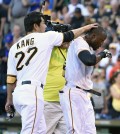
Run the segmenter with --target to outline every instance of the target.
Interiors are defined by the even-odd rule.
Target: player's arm
[[[73,30],[67,32],[61,33],[56,32],[54,31],[50,31],[45,33],[48,38],[49,46],[51,43],[52,47],[55,46],[60,46],[63,44],[61,43],[69,42],[78,37],[85,32],[86,32],[92,28],[94,28],[98,27],[97,23],[93,24],[87,25],[86,26]]]
[[[98,27],[98,24],[96,23],[92,24],[90,24],[77,29],[72,30],[72,31],[74,35],[74,39],[75,39],[80,36],[81,36],[81,33],[82,35],[85,31],[86,32],[92,28],[94,28]]]
[[[13,101],[12,94],[16,86],[16,76],[12,75],[7,75],[7,101],[5,107],[6,112],[11,113],[12,111],[11,112],[11,107],[9,106],[13,105]]]
[[[99,61],[103,59],[103,58],[110,57],[111,53],[109,51],[105,51],[98,53],[100,54],[94,55],[96,54],[91,54],[88,50],[84,50],[78,53],[78,55],[79,59],[87,66],[92,66],[96,65]]]
[[[16,76],[17,72],[16,74],[16,68],[15,64],[14,55],[11,50],[10,48],[8,59],[8,63],[6,64],[8,64],[7,73],[7,101],[5,107],[6,112],[10,112],[11,108],[10,110],[10,105],[13,105],[12,97],[12,93],[15,87],[15,83],[17,79],[16,80]]]
[[[72,40],[77,38],[78,37],[82,35],[80,34],[84,34],[82,33],[86,32],[92,28],[94,28],[98,27],[98,24],[96,23],[92,24],[90,24],[80,28],[76,29],[66,32],[63,33],[63,42],[68,42],[72,41]]]
[[[15,83],[11,84],[7,84],[7,101],[13,102],[12,101],[12,92],[13,92],[16,85]]]
[[[11,113],[12,112],[10,106],[14,104],[13,103],[12,92],[13,92],[16,85],[15,83],[11,84],[7,84],[7,101],[5,107],[6,112]]]
[[[16,76],[12,75],[7,75],[7,101],[5,107],[6,112],[11,113],[12,111],[11,112],[11,107],[9,106],[13,105],[13,103],[12,92],[13,92],[16,85]]]

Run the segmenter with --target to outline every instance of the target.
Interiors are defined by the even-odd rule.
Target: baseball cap
[[[5,43],[8,43],[9,44],[13,42],[13,35],[10,33],[6,35],[5,38]]]

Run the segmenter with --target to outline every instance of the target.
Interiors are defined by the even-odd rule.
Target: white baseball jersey
[[[71,42],[70,46],[68,50],[66,64],[66,68],[65,77],[68,84],[68,85],[73,86],[79,86],[80,88],[87,89],[91,89],[93,88],[93,84],[91,80],[91,74],[93,70],[93,67],[91,66],[87,66],[81,61],[80,60],[78,57],[79,52],[84,51],[82,50],[87,50],[91,53],[95,52],[93,50],[88,44],[82,37],[80,37]]]
[[[51,32],[41,33],[33,33],[29,34],[22,38],[16,43],[12,46],[9,53],[8,62],[8,66],[7,75],[17,76],[17,81],[20,82],[18,81],[32,80],[40,82],[43,84],[45,84],[46,77],[49,63],[50,58],[52,50],[54,46],[59,46],[62,44],[63,38],[63,34],[58,32],[50,31]]]

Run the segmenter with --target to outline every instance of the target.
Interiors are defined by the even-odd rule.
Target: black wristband
[[[106,56],[105,52],[100,52],[98,55],[102,58],[100,59],[105,58],[106,58]]]
[[[69,32],[64,32],[63,35],[64,35],[64,39],[63,42],[69,42],[73,40],[74,38],[74,33],[71,31],[67,31]]]

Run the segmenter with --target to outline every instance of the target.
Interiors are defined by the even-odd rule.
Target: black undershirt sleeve
[[[96,65],[96,56],[95,55],[90,53],[88,50],[83,50],[85,51],[81,51],[78,55],[79,59],[87,66],[92,66]]]

